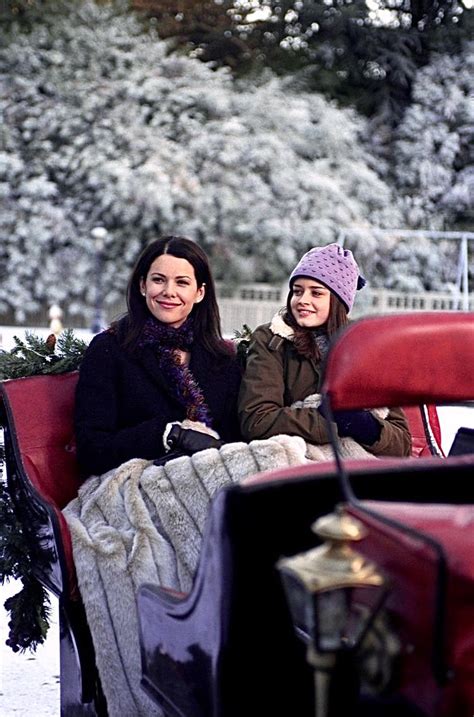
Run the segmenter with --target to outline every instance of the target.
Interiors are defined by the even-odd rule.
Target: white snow
[[[50,629],[45,643],[37,648],[36,652],[15,653],[4,643],[8,635],[7,614],[4,608],[5,599],[21,590],[22,585],[20,581],[11,581],[0,587],[0,716],[5,717],[56,717],[60,716],[59,657],[59,632],[57,599],[51,595],[51,612]]]
[[[441,428],[441,437],[442,449],[447,456],[457,431],[459,427],[463,427],[474,428],[474,404],[467,406],[439,406],[437,410]]]

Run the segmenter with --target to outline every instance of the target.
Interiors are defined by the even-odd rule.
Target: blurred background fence
[[[224,334],[231,336],[246,323],[252,330],[258,325],[269,321],[275,312],[285,305],[287,293],[287,284],[277,286],[259,283],[253,283],[231,287],[218,284],[217,289],[223,329]],[[463,310],[474,311],[474,293],[467,294],[463,292],[437,292],[431,291],[412,293],[383,289],[371,289],[367,287],[358,294],[351,318],[358,318],[368,315],[415,311],[452,311]],[[70,314],[65,305],[62,309],[62,323],[65,328],[87,329],[91,327],[92,320],[85,316]],[[20,324],[35,327],[48,327],[51,320],[49,306],[43,310],[29,315],[26,322]],[[103,322],[105,326],[124,312],[125,304],[117,304],[104,308]],[[20,325],[12,313],[0,315],[0,325],[7,326]]]
[[[474,311],[474,293],[465,296],[458,294],[433,292],[409,293],[383,289],[367,289],[358,294],[351,318],[357,318],[367,315],[382,314],[399,312],[440,310],[445,311],[467,310]],[[231,334],[245,323],[251,328],[270,320],[273,314],[286,303],[287,285],[280,287],[268,286],[261,283],[251,285],[243,285],[235,289],[232,295],[223,296],[219,298],[223,329],[226,334]]]

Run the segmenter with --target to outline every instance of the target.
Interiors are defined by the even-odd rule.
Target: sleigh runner
[[[474,522],[470,481],[474,460],[472,455],[442,458],[435,404],[474,400],[472,368],[474,353],[473,321],[471,314],[417,314],[356,321],[340,338],[331,351],[326,366],[324,396],[333,410],[393,405],[406,406],[416,459],[330,461],[273,471],[218,490],[211,503],[195,578],[187,595],[148,583],[137,591],[144,688],[152,711],[161,710],[166,715],[221,717],[294,714],[322,716],[322,708],[313,688],[313,668],[307,660],[309,633],[294,625],[276,564],[280,558],[313,548],[318,543],[310,525],[341,503],[370,530],[361,546],[393,583],[384,609],[397,626],[392,633],[399,646],[396,658],[373,645],[373,653],[390,674],[382,685],[347,688],[358,683],[348,651],[339,659],[329,693],[330,715],[357,708],[361,714],[387,714],[462,715],[472,712],[472,642],[474,638],[472,607],[473,577],[470,556]],[[1,383],[8,482],[32,554],[37,578],[58,597],[61,634],[61,714],[107,715],[107,708],[95,663],[93,643],[76,582],[70,535],[62,510],[77,494],[80,482],[74,449],[73,411],[76,372],[55,376],[36,376]],[[419,605],[411,593],[428,604],[421,620],[414,613]],[[389,355],[386,373],[380,378],[381,357]]]

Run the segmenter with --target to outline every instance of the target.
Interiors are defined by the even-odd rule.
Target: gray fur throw
[[[74,559],[79,586],[94,644],[97,664],[110,717],[148,717],[160,715],[160,711],[140,687],[141,671],[138,625],[135,597],[139,585],[149,582],[186,592],[190,590],[198,562],[202,537],[211,498],[219,488],[263,471],[306,463],[306,444],[300,437],[278,436],[267,440],[227,444],[218,450],[214,448],[171,460],[163,466],[156,466],[145,460],[135,459],[99,477],[91,477],[81,486],[78,496],[63,511],[72,535]]]
[[[141,671],[136,595],[138,587],[146,582],[186,592],[191,589],[199,558],[202,538],[212,496],[221,488],[261,472],[303,464],[311,460],[329,460],[333,458],[330,445],[318,446],[306,444],[301,437],[281,435],[264,440],[226,444],[218,450],[213,448],[171,460],[163,466],[156,466],[146,460],[134,459],[99,477],[91,477],[81,486],[78,496],[63,511],[71,532],[78,583],[95,647],[97,664],[110,717],[156,717],[162,713],[140,687]],[[342,439],[341,448],[344,457],[373,457],[351,439]]]

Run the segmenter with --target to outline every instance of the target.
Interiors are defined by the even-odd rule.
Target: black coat
[[[166,424],[171,421],[182,421],[185,417],[185,409],[172,394],[160,371],[155,353],[151,347],[139,348],[132,354],[123,350],[113,332],[104,332],[93,338],[82,360],[76,394],[75,423],[78,460],[84,475],[101,474],[132,458],[155,459],[165,454],[162,438]],[[213,420],[212,426],[224,441],[240,440],[237,416],[237,398],[242,374],[234,357],[215,358],[201,346],[195,345],[191,353],[190,370],[201,388]]]

